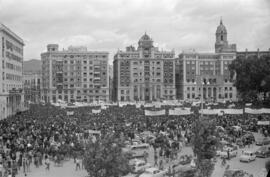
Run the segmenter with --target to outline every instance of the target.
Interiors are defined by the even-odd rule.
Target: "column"
[[[150,91],[149,98],[150,96],[149,100],[152,100],[152,96],[153,92],[152,94],[153,88],[152,87],[154,86],[150,87],[149,88],[149,93]]]

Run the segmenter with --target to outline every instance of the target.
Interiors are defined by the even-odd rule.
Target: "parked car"
[[[265,145],[266,145],[270,144],[270,138],[266,137],[262,138],[260,138],[256,141],[256,145],[260,146]]]
[[[141,175],[138,176],[141,177],[165,177],[166,175],[166,171],[164,170],[159,170],[158,168],[152,167],[151,168],[147,168]]]
[[[270,156],[270,146],[264,146],[260,147],[256,152],[255,151],[256,157],[260,157],[265,158]]]
[[[253,175],[246,172],[242,170],[236,169],[228,169],[230,170],[226,170],[224,173],[223,177],[237,177],[235,176],[240,177],[253,177]]]
[[[151,167],[151,164],[147,163],[143,160],[135,159],[131,160],[130,159],[130,164],[132,168],[132,172],[135,173],[140,173],[146,171],[144,170],[148,168]]]
[[[240,157],[240,162],[248,162],[255,161],[256,157],[256,156],[255,152],[249,151],[244,151],[242,155]]]
[[[224,148],[222,152],[220,152],[220,157],[223,158],[227,158],[228,156],[228,150],[229,152],[229,157],[231,158],[232,157],[236,157],[237,155],[237,147],[235,146],[231,147],[228,147]]]
[[[176,173],[180,173],[184,171],[188,171],[196,168],[196,166],[194,160],[191,156],[189,156],[185,155],[187,156],[182,156],[180,157],[180,161],[177,163],[172,165],[172,166]]]

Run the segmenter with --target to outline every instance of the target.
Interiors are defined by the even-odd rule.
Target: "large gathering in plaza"
[[[194,49],[179,51],[164,49],[158,45],[164,41],[154,41],[155,37],[144,31],[139,32],[137,43],[128,43],[125,49],[115,49],[116,53],[100,50],[90,50],[85,46],[71,45],[67,48],[60,49],[61,43],[47,43],[40,51],[40,60],[24,60],[24,50],[31,41],[19,35],[18,31],[0,23],[0,169],[0,177],[57,177],[61,176],[72,177],[267,177],[270,170],[270,50],[238,50],[237,45],[229,43],[230,30],[225,27],[231,22],[225,18],[216,19],[217,25],[214,31],[209,31],[209,37],[214,38],[213,52],[200,52]],[[260,44],[265,48],[270,47]]]

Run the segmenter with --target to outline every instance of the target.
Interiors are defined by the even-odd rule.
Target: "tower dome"
[[[151,38],[149,37],[150,36],[145,33],[140,39],[140,41],[144,41],[151,40]]]
[[[223,33],[227,33],[226,27],[223,25],[222,18],[220,21],[220,25],[217,27],[216,34]]]
[[[138,45],[139,43],[138,48],[143,48],[148,50],[153,47],[153,40],[149,37],[150,36],[145,33],[140,39],[138,43]]]

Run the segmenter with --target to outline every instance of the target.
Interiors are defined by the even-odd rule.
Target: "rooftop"
[[[6,26],[4,24],[0,23],[0,31],[4,31],[15,38],[17,40],[24,45],[24,42],[22,38],[21,38]]]

